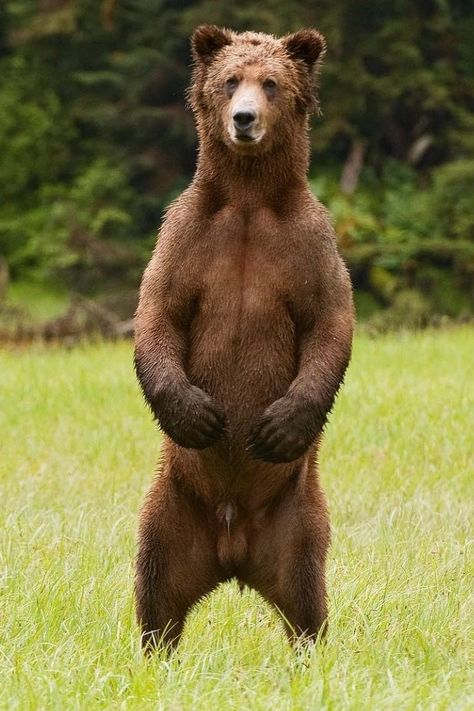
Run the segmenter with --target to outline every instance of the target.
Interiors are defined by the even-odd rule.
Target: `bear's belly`
[[[269,283],[264,289],[260,283],[234,289],[230,279],[226,285],[208,290],[193,321],[189,341],[187,363],[187,374],[192,383],[202,388],[224,406],[227,415],[229,435],[240,440],[247,435],[249,427],[270,403],[284,395],[296,374],[297,360],[294,324],[283,301]]]

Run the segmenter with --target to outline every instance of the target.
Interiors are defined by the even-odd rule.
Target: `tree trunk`
[[[341,176],[340,186],[342,191],[346,194],[353,194],[357,187],[362,167],[366,149],[366,142],[360,139],[354,139]]]

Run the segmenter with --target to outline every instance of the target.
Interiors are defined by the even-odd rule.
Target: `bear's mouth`
[[[240,152],[254,152],[260,144],[265,134],[265,132],[263,128],[259,126],[254,126],[247,128],[239,129],[232,125],[228,127],[228,135],[227,139],[230,145]]]
[[[247,143],[251,143],[256,142],[257,139],[253,136],[247,133],[241,133],[237,133],[236,132],[235,137],[238,142]]]

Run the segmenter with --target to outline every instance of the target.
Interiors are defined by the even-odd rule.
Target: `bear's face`
[[[191,94],[191,104],[196,115],[199,129],[208,138],[224,143],[231,150],[244,155],[257,155],[287,143],[292,133],[306,127],[306,115],[316,107],[315,82],[316,67],[324,49],[324,38],[315,30],[304,30],[280,39],[257,33],[238,34],[212,26],[201,26],[195,31],[192,42],[195,65]]]

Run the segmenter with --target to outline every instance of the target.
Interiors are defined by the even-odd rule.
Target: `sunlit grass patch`
[[[322,478],[331,511],[333,539],[329,564],[330,626],[325,647],[294,652],[288,647],[276,614],[252,591],[239,592],[235,584],[224,585],[192,611],[179,650],[170,660],[160,655],[148,662],[141,655],[133,607],[133,566],[137,514],[158,457],[160,440],[135,384],[129,344],[9,351],[0,354],[0,433],[0,491],[2,526],[0,541],[0,707],[8,709],[317,709],[471,709],[474,705],[472,673],[474,627],[472,525],[474,505],[474,365],[474,330],[466,329],[356,340],[353,362],[326,435],[321,461]]]

